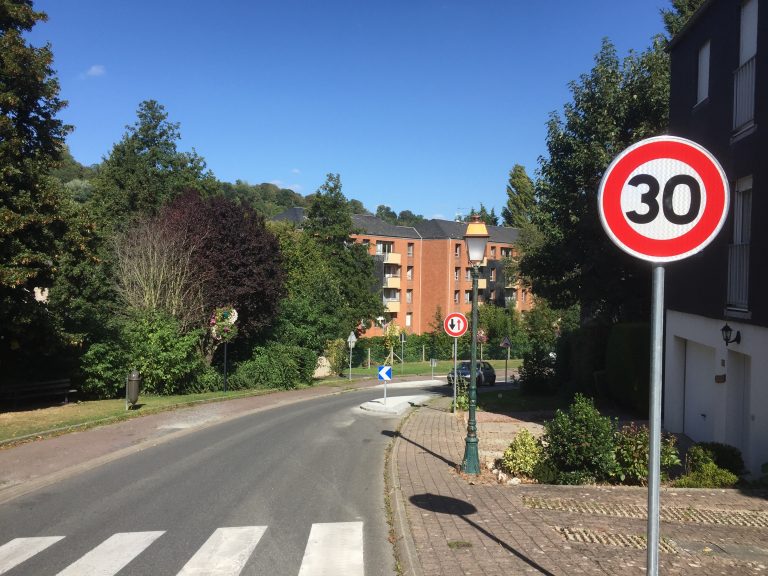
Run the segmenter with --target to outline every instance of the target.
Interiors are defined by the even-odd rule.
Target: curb
[[[411,533],[403,498],[397,470],[396,453],[401,440],[399,433],[403,420],[398,427],[398,432],[393,440],[392,447],[388,461],[388,468],[386,472],[388,476],[392,505],[392,517],[396,539],[393,543],[396,550],[398,559],[402,561],[400,576],[423,576],[423,572],[419,563],[417,549]]]

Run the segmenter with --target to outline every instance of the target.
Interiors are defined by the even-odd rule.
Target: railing
[[[734,71],[734,98],[733,121],[733,130],[738,131],[753,121],[754,117],[755,91],[756,58],[754,56]]]
[[[748,289],[750,244],[731,244],[729,248],[728,279],[728,284],[727,303],[729,308],[744,310],[748,310]]]

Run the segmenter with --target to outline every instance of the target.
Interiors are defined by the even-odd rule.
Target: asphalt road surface
[[[367,413],[358,408],[362,402],[381,396],[381,390],[364,390],[288,405],[225,422],[152,447],[0,505],[0,574],[41,576],[128,575],[216,575],[255,574],[273,576],[393,576],[394,562],[384,512],[384,452],[399,418]],[[403,388],[390,391],[390,396],[414,394],[421,391]]]

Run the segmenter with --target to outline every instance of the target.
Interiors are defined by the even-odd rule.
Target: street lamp
[[[476,214],[468,225],[464,236],[469,262],[472,267],[471,273],[472,285],[471,344],[471,355],[469,391],[469,416],[464,458],[462,464],[462,472],[469,474],[480,474],[480,469],[476,420],[477,388],[477,354],[478,310],[477,306],[479,267],[484,258],[485,249],[489,236],[486,226]]]

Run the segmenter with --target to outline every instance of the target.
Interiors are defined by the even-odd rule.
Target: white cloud
[[[291,170],[292,175],[293,174],[300,174],[301,172],[301,170],[297,168],[295,168]]]
[[[95,77],[102,76],[106,74],[106,68],[104,65],[96,64],[90,67],[85,73],[84,76],[91,77]]]

